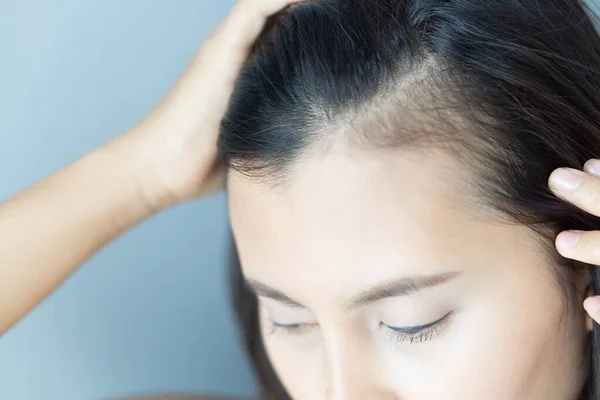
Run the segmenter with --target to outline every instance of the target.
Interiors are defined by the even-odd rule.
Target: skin
[[[231,219],[244,274],[259,296],[262,333],[270,359],[288,391],[294,399],[493,399],[577,399],[586,375],[584,352],[588,336],[583,310],[567,314],[545,254],[537,244],[534,234],[523,226],[496,223],[491,214],[476,209],[469,194],[468,177],[451,157],[429,151],[425,156],[400,150],[361,150],[335,146],[302,160],[286,183],[274,189],[232,172],[228,182]],[[383,298],[347,310],[356,299],[372,296],[385,284],[405,279],[428,280],[431,286],[407,294],[388,291]],[[407,334],[395,336],[389,327],[423,326],[446,317],[437,327],[411,339]],[[291,327],[273,329],[273,322]]]
[[[251,46],[265,24],[267,17],[295,0],[241,0],[235,5],[225,21],[217,27],[199,50],[183,74],[163,98],[144,119],[121,135],[4,202],[0,204],[0,333],[5,332],[55,289],[80,265],[102,247],[130,228],[159,211],[188,200],[211,193],[223,186],[225,169],[217,163],[217,140],[220,121],[226,110],[235,80],[249,53]],[[65,243],[69,243],[69,251],[64,251]]]
[[[580,364],[584,331],[582,318],[576,311],[558,323],[565,310],[528,232],[520,227],[499,226],[468,207],[468,198],[459,198],[464,182],[460,167],[444,157],[411,158],[406,154],[375,155],[340,149],[306,161],[284,190],[276,191],[230,175],[230,206],[247,276],[279,290],[305,308],[291,308],[274,299],[261,298],[262,320],[267,328],[267,317],[282,323],[306,323],[305,331],[280,335],[264,333],[270,356],[287,387],[296,399],[343,398],[403,399],[438,398],[484,399],[569,398],[579,387],[585,368]],[[268,16],[294,0],[241,0],[202,46],[186,71],[148,116],[120,136],[0,204],[0,334],[8,330],[99,249],[141,221],[166,208],[223,188],[224,169],[216,163],[218,128],[239,71]],[[347,313],[340,310],[357,295],[388,280],[460,271],[429,289],[377,301]],[[556,248],[565,257],[600,265],[600,232],[562,232],[556,239]],[[571,190],[556,189],[556,194],[595,215],[600,215],[600,180],[591,169],[598,160],[590,160],[578,174],[582,182]],[[421,343],[396,342],[381,321],[394,326],[428,323],[452,311],[445,329]],[[600,298],[590,297],[583,303],[592,318],[600,322]],[[551,179],[567,170],[557,169]]]

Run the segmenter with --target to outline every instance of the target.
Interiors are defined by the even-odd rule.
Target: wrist
[[[131,130],[119,136],[99,149],[108,156],[112,166],[117,168],[121,177],[126,179],[132,203],[144,213],[150,215],[160,211],[174,203],[170,197],[157,181],[155,172],[156,166],[152,162],[152,158],[149,154],[149,149],[136,130]]]

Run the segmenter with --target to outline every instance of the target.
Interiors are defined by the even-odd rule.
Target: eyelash
[[[430,340],[441,332],[443,328],[445,328],[450,316],[453,312],[449,312],[437,321],[419,326],[407,327],[392,327],[380,322],[380,326],[385,327],[394,340],[398,343],[410,343],[408,344],[421,343]]]
[[[278,333],[285,334],[301,334],[317,325],[318,324],[303,324],[305,323],[297,324],[292,324],[288,325],[284,324],[279,324],[269,318],[269,329],[268,334],[274,334]]]
[[[451,311],[437,321],[419,326],[403,327],[392,327],[380,322],[380,327],[385,327],[387,332],[391,335],[392,339],[398,343],[410,343],[408,344],[421,343],[430,340],[439,333],[446,325],[452,313]],[[293,324],[287,325],[283,324],[279,324],[269,318],[269,334],[274,334],[278,333],[285,334],[292,334],[299,335],[316,326],[318,324]]]

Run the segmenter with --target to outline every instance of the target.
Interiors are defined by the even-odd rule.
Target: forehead
[[[437,151],[422,153],[396,149],[355,150],[333,146],[321,152],[315,152],[301,160],[284,185],[272,187],[251,180],[235,172],[231,173],[228,184],[229,204],[232,227],[245,275],[276,287],[292,282],[294,287],[323,285],[323,289],[344,279],[349,292],[361,290],[367,285],[412,274],[443,273],[480,256],[491,250],[487,245],[495,234],[502,244],[501,235],[507,233],[483,220],[474,210],[468,175],[452,157]]]

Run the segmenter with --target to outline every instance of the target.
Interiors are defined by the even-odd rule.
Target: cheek
[[[518,399],[522,400],[571,399],[578,393],[584,375],[582,366],[582,353],[585,337],[581,320],[576,316],[567,315],[558,290],[548,285],[522,284],[505,281],[511,285],[506,287],[500,279],[495,288],[489,287],[477,296],[477,301],[468,302],[441,340],[434,343],[406,366],[406,360],[397,359],[397,368],[403,367],[409,374],[408,379],[401,384],[404,395],[410,399],[443,398],[449,400],[476,399],[499,400]]]

